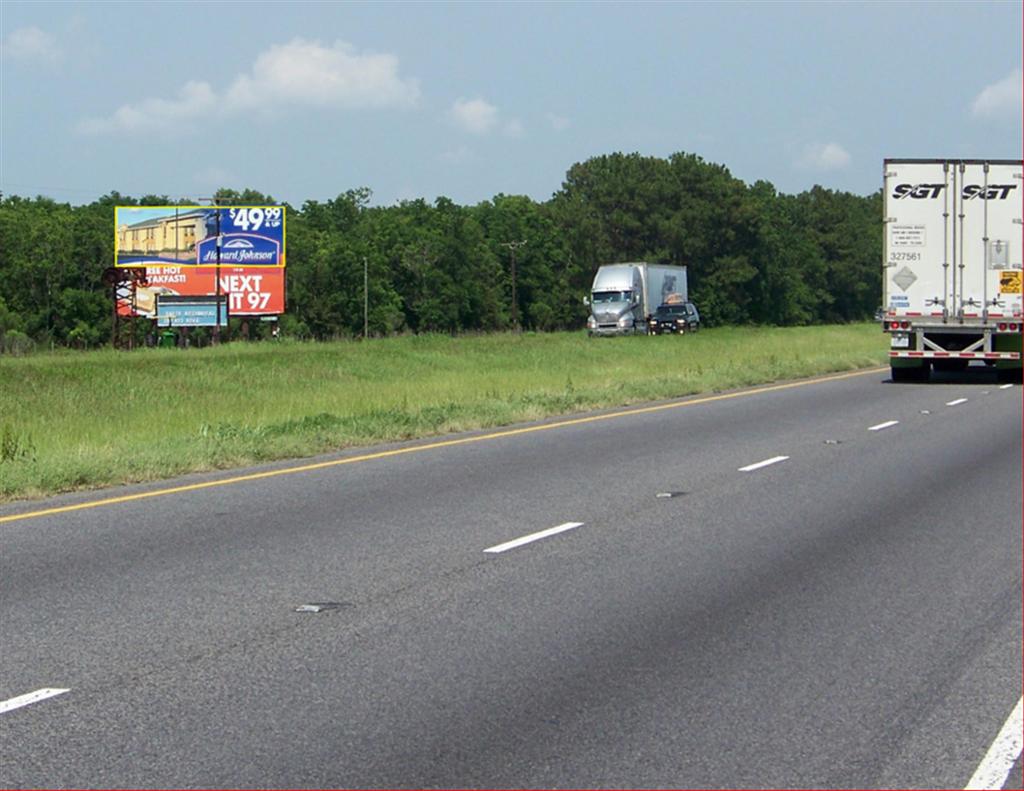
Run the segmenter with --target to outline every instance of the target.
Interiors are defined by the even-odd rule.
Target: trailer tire
[[[1022,384],[1022,374],[1024,374],[1024,369],[1020,368],[997,368],[997,379],[999,383],[1014,384]]]
[[[920,382],[925,382],[929,381],[930,375],[930,366],[924,362],[921,366],[913,367],[891,366],[891,380],[895,383]]]

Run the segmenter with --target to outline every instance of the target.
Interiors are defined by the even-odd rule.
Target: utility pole
[[[511,254],[511,276],[512,298],[512,323],[514,332],[519,332],[516,278],[516,250],[526,244],[528,240],[522,240],[499,243],[510,250]]]
[[[364,340],[368,339],[368,261],[366,256],[363,257],[364,269],[364,334],[363,336]]]

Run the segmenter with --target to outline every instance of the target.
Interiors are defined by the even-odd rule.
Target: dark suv
[[[700,327],[700,316],[694,303],[686,302],[675,304],[665,304],[658,307],[654,315],[648,322],[648,329],[650,334],[681,334],[698,331]]]

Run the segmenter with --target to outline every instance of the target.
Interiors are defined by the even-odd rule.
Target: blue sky
[[[442,196],[470,205],[504,192],[546,201],[559,188],[569,166],[593,156],[619,151],[664,157],[681,150],[724,165],[743,181],[770,180],[781,192],[798,193],[816,184],[865,195],[879,188],[884,157],[1021,158],[1022,6],[1021,2],[725,2],[647,3],[27,2],[0,2],[0,189],[4,194],[45,195],[78,205],[113,190],[136,196],[148,193],[199,199],[219,187],[254,188],[296,205],[368,186],[377,205]]]

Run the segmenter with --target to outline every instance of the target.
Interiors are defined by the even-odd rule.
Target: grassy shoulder
[[[202,350],[145,349],[129,353],[109,351],[47,354],[22,358],[0,357],[0,502],[121,483],[155,480],[189,472],[228,468],[268,460],[307,456],[337,449],[502,425],[587,410],[650,401],[885,364],[885,345],[876,324],[794,328],[720,328],[684,337],[641,337],[590,339],[581,333],[468,336],[413,336],[356,342],[235,344]]]

